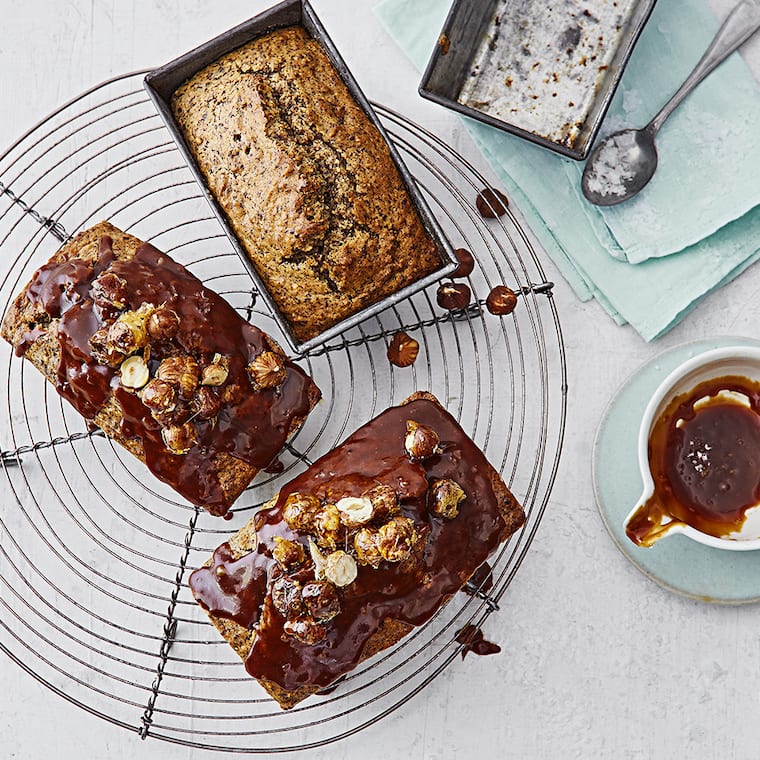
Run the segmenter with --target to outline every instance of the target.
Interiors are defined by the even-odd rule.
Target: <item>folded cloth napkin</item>
[[[739,55],[734,55],[708,78],[682,105],[660,132],[660,167],[652,182],[639,197],[617,207],[603,209],[587,203],[579,191],[583,165],[467,118],[467,128],[523,213],[528,224],[581,299],[597,298],[618,323],[628,322],[648,341],[670,329],[709,292],[724,284],[760,258],[760,148],[753,136],[760,119],[760,89]],[[713,37],[718,25],[703,0],[669,0],[658,3],[639,41],[605,120],[605,131],[644,124],[684,79]],[[387,29],[420,69],[426,65],[446,16],[451,0],[384,0],[375,10]]]

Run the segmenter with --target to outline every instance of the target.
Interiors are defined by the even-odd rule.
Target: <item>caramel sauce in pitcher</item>
[[[626,527],[627,536],[639,545],[650,546],[672,527],[674,522],[689,525],[703,533],[718,537],[726,537],[741,530],[748,509],[760,504],[760,384],[740,376],[724,376],[701,383],[689,392],[675,397],[655,421],[649,436],[649,464],[654,484],[654,492],[629,520]]]

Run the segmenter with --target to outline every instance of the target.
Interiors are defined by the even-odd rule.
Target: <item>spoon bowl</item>
[[[624,201],[641,191],[651,179],[657,167],[658,159],[654,136],[653,132],[647,128],[622,130],[608,136],[596,147],[589,158],[581,180],[582,191],[585,197],[593,203],[602,206],[612,206]]]

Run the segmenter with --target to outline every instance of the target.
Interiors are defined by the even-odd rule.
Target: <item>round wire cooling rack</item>
[[[477,212],[473,200],[488,181],[435,136],[387,108],[376,106],[380,116],[453,245],[471,250],[478,263],[468,282],[476,299],[466,311],[452,314],[438,308],[430,288],[297,359],[323,391],[323,400],[281,454],[282,472],[260,475],[237,502],[232,522],[221,521],[181,501],[125,451],[83,421],[32,368],[6,350],[0,355],[0,462],[5,493],[0,510],[0,648],[30,674],[64,698],[98,716],[142,735],[190,746],[238,752],[280,752],[325,744],[361,730],[403,705],[447,667],[461,650],[456,633],[468,624],[479,626],[495,611],[528,550],[548,500],[561,454],[566,408],[566,366],[561,330],[551,286],[514,213],[489,221]],[[434,392],[485,452],[526,508],[527,522],[491,559],[493,583],[472,584],[395,647],[364,662],[336,686],[284,713],[255,683],[194,602],[185,582],[188,574],[288,480],[370,418],[419,389]],[[20,138],[0,159],[0,302],[3,312],[31,275],[71,234],[104,218],[171,254],[263,329],[280,339],[275,322],[259,303],[250,281],[141,87],[143,71],[109,80],[66,104]],[[412,368],[396,369],[385,358],[389,340],[401,328],[418,339],[421,353]],[[493,285],[504,282],[520,294],[517,310],[498,318],[486,312],[483,300]]]

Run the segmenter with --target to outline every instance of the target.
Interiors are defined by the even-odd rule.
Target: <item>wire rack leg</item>
[[[140,736],[143,740],[147,738],[149,734],[156,702],[159,695],[165,667],[168,660],[168,656],[175,637],[177,622],[174,616],[178,597],[181,589],[199,514],[199,508],[196,507],[189,524],[188,530],[185,536],[185,543],[175,578],[175,584],[170,598],[163,630],[163,637],[159,651],[159,657],[155,677],[151,686],[151,693],[141,719]]]

